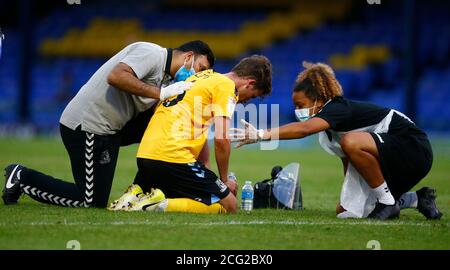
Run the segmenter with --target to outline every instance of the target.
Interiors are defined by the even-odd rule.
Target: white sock
[[[417,208],[418,200],[417,193],[415,192],[407,192],[409,193],[405,193],[400,197],[399,202],[399,204],[401,209],[410,208]]]
[[[372,190],[375,194],[379,202],[386,205],[393,205],[395,204],[395,200],[390,191],[388,186],[387,186],[386,182],[382,182],[384,183],[377,187],[372,189]]]

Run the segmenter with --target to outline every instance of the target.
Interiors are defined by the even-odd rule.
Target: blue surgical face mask
[[[299,109],[295,109],[295,115],[297,120],[301,122],[307,121],[308,120],[312,118],[315,114],[310,115],[310,110],[315,108],[316,106],[316,100],[313,107]]]
[[[184,81],[188,78],[196,73],[194,67],[193,69],[195,59],[193,55],[193,57],[192,64],[190,69],[188,70],[185,66],[187,61],[185,60],[184,64],[180,68],[176,73],[174,77],[174,80],[175,82]]]

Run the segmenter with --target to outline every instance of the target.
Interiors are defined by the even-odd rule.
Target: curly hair
[[[295,82],[294,88],[293,92],[304,92],[307,97],[315,100],[319,100],[325,102],[337,96],[343,96],[343,92],[342,87],[335,77],[334,72],[331,67],[325,64],[321,63],[310,63],[305,61],[302,66],[306,69],[300,73],[297,78]]]

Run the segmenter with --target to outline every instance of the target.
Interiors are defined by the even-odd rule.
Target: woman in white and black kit
[[[159,101],[181,94],[190,88],[191,84],[183,81],[189,76],[212,67],[215,60],[213,52],[206,43],[198,40],[186,43],[175,49],[164,48],[156,44],[145,42],[137,42],[129,45],[112,57],[98,69],[66,107],[60,119],[60,131],[62,140],[70,158],[73,176],[75,183],[64,181],[18,164],[11,164],[5,168],[5,186],[2,197],[5,204],[16,204],[22,192],[39,202],[68,207],[96,207],[103,208],[107,206],[120,147],[140,142],[149,121],[153,114],[153,108]]]
[[[244,120],[245,129],[233,129],[231,136],[233,141],[240,142],[236,147],[262,140],[281,139],[296,139],[319,133],[319,142],[327,152],[339,156],[342,160],[346,177],[340,201],[336,210],[338,217],[344,218],[349,217],[357,218],[366,217],[384,220],[399,217],[401,208],[416,208],[429,219],[439,219],[442,215],[435,205],[435,190],[425,187],[415,192],[408,192],[426,176],[432,167],[433,156],[432,149],[426,134],[421,130],[405,115],[397,111],[372,104],[350,100],[343,97],[343,90],[330,67],[320,63],[316,64],[304,63],[306,70],[300,73],[295,83],[292,97],[296,108],[295,114],[299,122],[289,124],[269,130],[258,130]],[[372,199],[372,205],[367,213],[367,207]],[[363,183],[358,183],[359,178]]]

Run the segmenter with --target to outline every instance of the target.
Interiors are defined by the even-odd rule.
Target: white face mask
[[[299,109],[295,109],[295,115],[297,120],[301,122],[307,121],[308,120],[314,116],[315,114],[310,115],[310,110],[315,108],[316,106],[316,100],[313,107]]]

